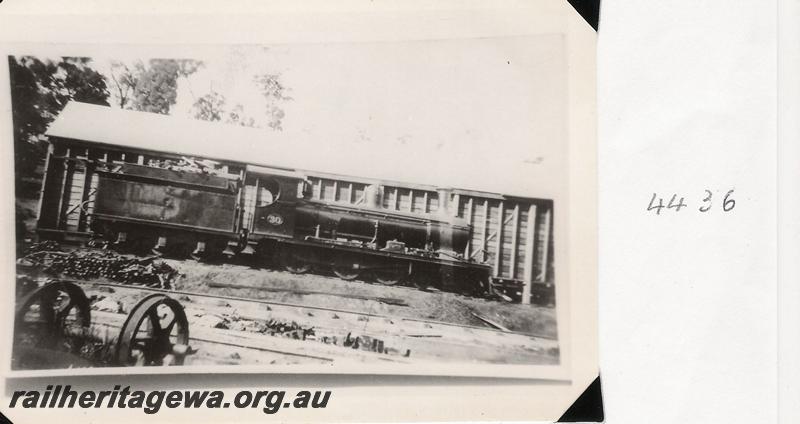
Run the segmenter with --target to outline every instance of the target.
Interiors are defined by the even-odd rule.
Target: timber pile
[[[262,334],[277,337],[306,341],[316,341],[324,344],[338,346],[357,350],[387,354],[401,355],[407,357],[411,356],[411,351],[407,348],[404,353],[398,348],[388,346],[384,340],[365,335],[358,335],[348,332],[345,336],[341,334],[319,334],[313,326],[306,326],[293,321],[286,321],[274,318],[264,319],[253,319],[241,317],[236,312],[232,314],[224,313],[220,314],[198,313],[192,315],[197,319],[192,319],[193,324],[219,329]]]
[[[51,240],[47,240],[36,243],[34,243],[25,248],[24,253],[25,256],[30,255],[34,253],[46,251],[59,251],[61,250],[58,242]]]
[[[313,327],[308,327],[300,325],[293,321],[289,323],[274,319],[271,319],[263,323],[263,329],[261,332],[273,335],[278,335],[305,340],[310,336],[314,336],[315,332]]]
[[[170,289],[178,274],[176,270],[156,257],[142,258],[142,259],[123,256],[111,251],[88,251],[62,252],[58,250],[39,250],[46,248],[58,248],[57,245],[37,243],[28,249],[29,253],[16,262],[21,265],[41,268],[44,273],[55,276],[66,276],[82,279],[105,278],[127,284]]]
[[[313,327],[301,325],[294,321],[288,322],[275,319],[270,319],[265,321],[259,320],[254,320],[242,318],[234,314],[224,314],[217,320],[212,320],[207,322],[213,323],[212,327],[222,329],[227,329],[239,331],[246,331],[291,338],[301,340],[313,339],[315,335],[315,331]]]
[[[220,164],[215,161],[198,159],[185,157],[178,160],[171,160],[167,159],[163,160],[157,160],[153,159],[149,160],[147,164],[148,166],[182,172],[206,174],[218,174],[219,172],[215,167]]]

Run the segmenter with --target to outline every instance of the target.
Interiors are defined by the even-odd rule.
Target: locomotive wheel
[[[292,273],[299,274],[304,274],[311,270],[311,262],[300,256],[295,249],[286,248],[281,251],[279,258],[279,262],[282,268]]]
[[[374,279],[379,283],[385,285],[395,285],[401,282],[405,276],[405,269],[398,267],[388,267],[384,268],[375,269],[372,273]]]
[[[336,265],[333,269],[334,274],[340,278],[349,281],[354,280],[360,276],[360,271],[349,267]]]
[[[414,286],[421,289],[426,289],[430,287],[442,290],[443,286],[438,271],[431,267],[420,267],[415,269],[411,277],[411,281]]]
[[[188,322],[183,308],[178,301],[163,294],[152,294],[142,299],[133,309],[127,318],[120,333],[115,353],[115,361],[117,365],[126,366],[159,366],[182,365],[186,355],[191,352],[188,345],[189,337]]]
[[[89,328],[91,319],[89,301],[82,289],[73,283],[65,282],[53,282],[32,291],[23,297],[17,304],[15,316],[15,341],[23,345],[33,344],[33,347],[52,349],[64,349],[69,352],[75,353],[79,352],[85,340],[78,335],[86,334]]]
[[[340,278],[349,281],[354,280],[359,277],[361,273],[361,269],[357,267],[359,264],[355,259],[347,255],[341,255],[336,258],[332,268],[334,274]]]

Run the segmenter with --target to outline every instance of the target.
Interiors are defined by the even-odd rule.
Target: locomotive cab
[[[254,236],[267,236],[283,238],[292,238],[294,234],[295,220],[295,208],[299,197],[303,196],[305,182],[301,175],[294,172],[248,165],[246,171],[243,205],[243,229]]]

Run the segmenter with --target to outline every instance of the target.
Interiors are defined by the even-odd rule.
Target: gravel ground
[[[450,293],[398,286],[387,286],[360,281],[347,281],[331,276],[308,274],[300,275],[279,271],[227,264],[208,264],[191,261],[161,259],[175,270],[172,288],[188,294],[174,294],[184,306],[195,336],[228,338],[245,343],[239,347],[203,342],[203,353],[192,359],[192,363],[225,364],[256,364],[320,362],[316,356],[338,360],[370,362],[378,360],[507,363],[547,364],[558,363],[560,357],[554,308],[492,301]],[[87,285],[83,288],[92,301],[98,323],[103,321],[103,314],[119,315],[120,321],[141,298],[150,293],[133,285],[122,287]],[[311,342],[286,340],[280,336],[266,338],[263,332],[252,333],[248,328],[269,325],[274,321],[314,329],[317,339]],[[372,353],[356,352],[336,344],[330,345],[320,342],[323,338],[343,341],[351,335],[369,340],[373,338],[383,340],[393,353],[386,357]],[[511,330],[514,334],[496,331],[475,314]],[[268,353],[244,347],[251,344],[271,346]],[[189,293],[207,294],[230,297],[223,299],[195,296]],[[266,300],[270,305],[243,301],[234,298]],[[98,277],[85,281],[121,283]],[[400,356],[405,351],[414,352],[411,359]],[[478,328],[450,326],[442,322]],[[289,354],[275,353],[285,349]]]
[[[235,265],[211,265],[190,261],[166,261],[182,274],[175,282],[175,289],[314,306],[377,314],[485,327],[485,323],[474,316],[473,312],[502,325],[512,331],[535,334],[550,338],[557,338],[556,317],[554,308],[491,301],[443,292],[431,292],[409,287],[387,286],[359,281],[347,281],[334,277],[310,274],[298,275],[280,271],[257,269]],[[401,306],[373,300],[359,299],[351,296],[401,299],[409,306]],[[239,285],[261,287],[268,289],[217,287],[219,285]],[[326,293],[304,293],[309,291]]]

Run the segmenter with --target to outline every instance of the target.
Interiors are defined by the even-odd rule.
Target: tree
[[[178,78],[187,77],[203,66],[203,62],[191,59],[151,59],[146,64],[140,60],[129,66],[121,62],[112,62],[111,71],[109,76],[118,105],[122,108],[164,114],[168,114],[177,97]]]
[[[15,57],[9,56],[12,108],[12,119],[14,130],[16,172],[18,177],[31,174],[44,157],[45,149],[45,130],[70,100],[103,105],[108,105],[108,92],[104,77],[90,66],[92,61],[88,58],[64,57],[57,60],[46,59],[42,60],[29,56]]]
[[[225,113],[225,97],[216,91],[213,91],[197,99],[193,105],[193,112],[194,118],[207,121],[221,121],[223,116]]]
[[[179,77],[185,77],[193,73],[201,66],[201,62],[190,60],[162,59],[151,59],[147,68],[140,61],[137,65],[137,78],[132,101],[134,109],[142,111],[164,114],[168,114],[170,107],[174,104],[177,97],[177,81]]]
[[[147,62],[138,61],[131,64],[112,62],[109,78],[116,102],[120,108],[165,114],[169,114],[171,106],[175,105],[179,78],[188,78],[205,64],[201,61],[186,59],[152,59]],[[253,114],[246,112],[244,107],[240,102],[230,106],[225,95],[212,89],[209,93],[195,99],[191,112],[194,118],[202,120],[226,123],[250,127],[267,127],[280,131],[285,114],[281,104],[292,99],[288,94],[288,89],[282,84],[280,74],[264,73],[251,77],[256,89],[264,99],[263,113]]]
[[[287,95],[288,90],[280,81],[280,74],[272,74],[267,73],[256,75],[253,80],[266,101],[265,110],[265,115],[267,119],[267,125],[274,130],[282,131],[282,121],[285,116],[285,112],[280,105],[282,102],[291,101],[291,97]]]
[[[111,63],[109,75],[112,83],[112,86],[115,90],[116,101],[120,108],[125,109],[129,102],[136,84],[136,80],[132,71],[125,63],[118,61],[112,61]]]
[[[250,127],[256,127],[255,118],[245,115],[243,104],[237,104],[229,110],[226,107],[226,100],[225,96],[215,91],[211,92],[197,99],[193,105],[193,115],[195,119],[216,122],[224,122],[228,124]]]
[[[228,112],[228,117],[226,122],[230,124],[235,124],[240,126],[251,127],[257,127],[255,119],[251,116],[245,115],[243,105],[237,104],[232,110]]]

